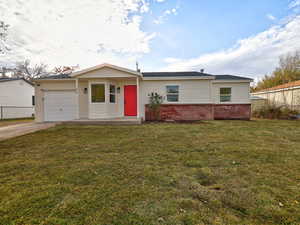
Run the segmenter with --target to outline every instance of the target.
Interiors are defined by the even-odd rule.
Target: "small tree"
[[[153,93],[149,94],[149,107],[153,113],[155,118],[155,120],[160,120],[160,107],[163,102],[163,96],[162,96],[157,93],[151,92]]]
[[[24,78],[28,80],[32,80],[48,74],[47,67],[47,65],[42,63],[33,65],[32,66],[30,60],[24,60],[26,61],[18,62],[17,61],[16,66],[13,77]]]
[[[53,69],[53,73],[56,74],[67,74],[71,73],[75,70],[79,68],[79,65],[75,65],[77,66],[58,66]]]

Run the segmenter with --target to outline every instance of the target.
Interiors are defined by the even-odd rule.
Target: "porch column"
[[[137,90],[137,118],[140,118],[140,97],[139,94],[140,96],[139,91],[139,77],[136,78]]]
[[[79,82],[78,84],[79,81],[77,77],[75,80],[75,86],[77,97],[77,119],[80,119],[80,115],[79,111],[81,110],[79,110],[80,106],[79,95],[80,95],[79,90]]]

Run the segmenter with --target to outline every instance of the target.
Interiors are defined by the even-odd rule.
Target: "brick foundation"
[[[217,103],[214,107],[214,119],[232,119],[249,120],[251,116],[251,104],[223,104],[217,105]]]
[[[160,106],[159,119],[162,121],[189,121],[202,120],[225,119],[240,119],[249,120],[251,113],[251,104],[228,104],[224,105],[206,104],[164,104]],[[153,113],[146,104],[145,112],[146,116],[146,121],[151,121],[156,120],[154,113]]]
[[[213,118],[213,105],[211,104],[165,104],[160,106],[160,114],[159,116],[161,121],[183,121],[204,120],[212,120]],[[153,113],[149,110],[147,106],[146,107],[146,120],[149,121],[155,120],[155,117]]]

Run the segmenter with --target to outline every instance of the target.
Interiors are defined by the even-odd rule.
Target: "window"
[[[116,101],[116,90],[115,85],[110,85],[110,103],[115,103]]]
[[[167,101],[170,102],[178,102],[179,100],[179,86],[177,85],[168,85],[167,87],[166,85],[167,93]]]
[[[105,85],[103,84],[92,84],[91,87],[91,102],[94,103],[101,103],[105,102]]]
[[[32,106],[35,106],[35,96],[32,96]]]
[[[231,100],[231,88],[220,88],[220,102],[230,102]]]

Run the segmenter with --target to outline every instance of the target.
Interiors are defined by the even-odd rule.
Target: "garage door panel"
[[[46,92],[44,98],[44,99],[45,121],[64,121],[76,119],[78,114],[78,100],[76,92],[59,91],[52,92]]]

